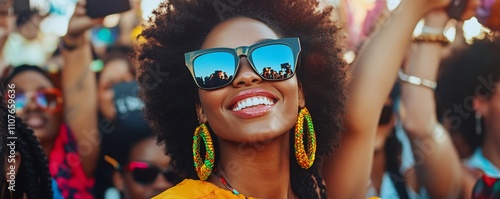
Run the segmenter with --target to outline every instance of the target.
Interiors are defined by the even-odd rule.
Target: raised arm
[[[420,86],[403,82],[402,85],[402,103],[405,114],[402,114],[402,118],[403,126],[410,140],[413,149],[416,162],[415,168],[417,177],[421,186],[425,186],[431,197],[432,198],[457,198],[460,193],[463,179],[459,157],[446,130],[438,123],[436,113],[436,105],[434,95],[434,90],[425,86]],[[435,82],[443,49],[443,44],[436,42],[417,42],[410,57],[409,64],[405,71],[406,74]],[[444,10],[434,11],[425,18],[425,27],[432,29],[443,31],[446,24],[449,18]]]
[[[448,5],[449,0],[402,0],[397,9],[393,11],[386,23],[366,42],[353,66],[353,77],[347,105],[346,121],[345,126],[347,131],[342,135],[341,145],[331,156],[326,158],[322,168],[322,173],[328,189],[329,198],[364,198],[370,175],[374,148],[375,132],[383,105],[396,79],[397,72],[403,61],[404,56],[409,46],[412,33],[417,22],[430,10]]]
[[[83,3],[79,2],[70,23],[67,35],[62,38],[64,43],[62,50],[62,54],[64,58],[64,65],[62,75],[62,84],[65,103],[64,104],[64,113],[66,122],[74,133],[78,146],[80,158],[85,174],[89,177],[93,174],[97,161],[100,148],[99,147],[100,142],[97,124],[97,96],[95,75],[90,71],[90,64],[92,60],[91,46],[86,34],[88,29],[97,23],[96,21],[91,19],[85,15],[85,9]]]

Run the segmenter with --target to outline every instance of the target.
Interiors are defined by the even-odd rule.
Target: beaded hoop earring
[[[214,149],[211,137],[208,129],[204,123],[201,123],[196,129],[193,138],[193,146],[192,144],[193,154],[194,166],[198,176],[200,180],[206,180],[210,175],[213,169],[215,156]],[[204,162],[200,156],[200,137],[202,138],[205,146],[206,151],[205,156]]]
[[[295,155],[298,163],[302,168],[307,169],[312,166],[315,159],[316,147],[316,137],[314,127],[311,116],[308,110],[305,107],[300,110],[295,128],[294,141]],[[308,150],[306,154],[304,143],[304,117],[307,123],[307,129],[308,137],[307,135],[308,145]]]

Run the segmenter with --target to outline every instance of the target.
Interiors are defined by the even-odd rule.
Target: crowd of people
[[[130,0],[131,10],[121,13],[116,27],[105,27],[106,19],[89,17],[85,1],[79,0],[71,17],[66,34],[60,38],[45,32],[39,27],[48,14],[34,8],[26,12],[12,12],[13,0],[0,3],[0,137],[2,198],[101,198],[106,199],[135,198],[323,198],[444,198],[485,199],[500,198],[500,50],[500,37],[495,12],[500,10],[500,1],[467,0],[459,17],[449,14],[451,0],[402,0],[391,12],[384,1],[375,1],[375,7],[364,23],[365,39],[345,37],[344,33],[357,29],[337,16],[339,8],[317,0],[244,0],[238,1],[188,0],[166,0],[159,5],[148,20],[141,19],[140,0]],[[476,15],[491,30],[486,37],[467,43],[460,31],[463,21]],[[95,39],[99,31],[119,32],[106,46]],[[452,42],[444,34],[445,28],[455,26],[458,33]],[[351,50],[356,55],[353,62],[347,62],[344,55]],[[421,30],[419,35],[413,35],[415,27]]]

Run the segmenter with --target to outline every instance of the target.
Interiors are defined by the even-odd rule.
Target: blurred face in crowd
[[[98,101],[100,110],[103,115],[104,116],[109,119],[114,119],[116,112],[113,100],[114,96],[113,85],[123,82],[132,81],[134,78],[130,71],[128,60],[122,59],[115,59],[108,62],[104,68],[101,72],[99,79],[98,86]]]
[[[126,199],[148,199],[159,194],[174,185],[179,179],[177,175],[173,173],[169,166],[170,158],[163,153],[164,147],[157,146],[155,138],[148,138],[137,143],[131,150],[129,158],[129,163],[123,168],[124,170],[122,174],[115,172],[113,181],[116,188],[123,192]],[[166,174],[158,172],[160,170]]]
[[[198,106],[198,114],[201,122],[208,122],[213,131],[219,138],[236,142],[259,141],[263,141],[280,136],[289,131],[293,127],[296,122],[299,105],[303,107],[305,103],[303,99],[301,89],[299,89],[298,82],[295,76],[290,79],[282,81],[264,81],[251,67],[246,57],[240,58],[240,66],[235,77],[233,82],[225,87],[214,90],[205,90],[199,89],[199,94],[201,106]],[[268,26],[256,20],[247,18],[234,18],[221,23],[214,28],[206,38],[201,49],[206,49],[222,47],[235,48],[241,46],[249,46],[256,43],[264,39],[278,39],[277,34]],[[238,103],[251,98],[258,98],[268,100],[272,104],[259,104],[243,107],[237,111]]]
[[[38,101],[42,100],[44,99],[38,97],[35,93],[38,91],[43,91],[49,89],[53,89],[54,85],[44,76],[38,72],[32,71],[25,71],[16,75],[9,83],[11,84],[15,84],[16,88],[16,96],[20,96],[22,94],[26,95],[27,99],[25,106],[21,109],[17,111],[18,116],[30,127],[34,130],[35,135],[40,141],[42,146],[45,148],[48,143],[53,143],[58,134],[62,119],[62,111],[52,112],[44,110]]]
[[[385,103],[379,120],[379,124],[377,128],[375,143],[375,151],[379,151],[384,149],[385,143],[388,137],[392,131],[394,127],[396,122],[396,118],[394,113],[393,112],[393,103],[391,99],[387,99]]]

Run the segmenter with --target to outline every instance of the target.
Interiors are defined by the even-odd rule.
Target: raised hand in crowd
[[[431,198],[457,198],[462,191],[463,179],[461,163],[457,152],[452,143],[449,135],[441,124],[439,124],[436,114],[436,105],[434,95],[435,84],[437,76],[439,64],[442,57],[444,47],[443,43],[449,43],[443,37],[443,40],[423,41],[416,40],[411,51],[408,64],[400,74],[402,93],[402,108],[401,119],[404,129],[407,134],[414,152],[414,157],[416,162],[414,166],[415,171],[412,175],[416,176],[419,187],[425,187]],[[449,19],[448,15],[444,10],[440,9],[432,12],[426,16],[422,36],[427,36],[444,37],[442,34]],[[424,83],[418,84],[408,78],[417,78]]]
[[[69,23],[67,34],[62,39],[61,45],[64,59],[64,66],[62,70],[62,88],[65,101],[64,106],[64,115],[66,121],[74,132],[75,136],[80,152],[80,156],[85,174],[89,177],[93,175],[99,151],[99,143],[100,143],[96,120],[97,114],[97,99],[96,82],[94,74],[90,71],[90,64],[92,60],[92,54],[88,30],[92,27],[102,22],[102,19],[92,19],[86,15],[85,0],[80,0],[77,5],[74,13]]]
[[[360,198],[365,197],[365,191],[359,191],[361,186],[368,185],[373,157],[375,133],[382,108],[396,79],[396,74],[403,61],[404,56],[410,44],[412,33],[416,24],[424,15],[432,10],[446,7],[451,2],[448,0],[403,0],[393,12],[385,24],[376,32],[365,43],[352,66],[352,81],[347,106],[345,121],[345,132],[342,136],[341,146],[333,152],[329,158],[325,158],[325,163],[321,166],[327,187],[335,187],[335,189],[329,189],[328,197],[339,198]]]

